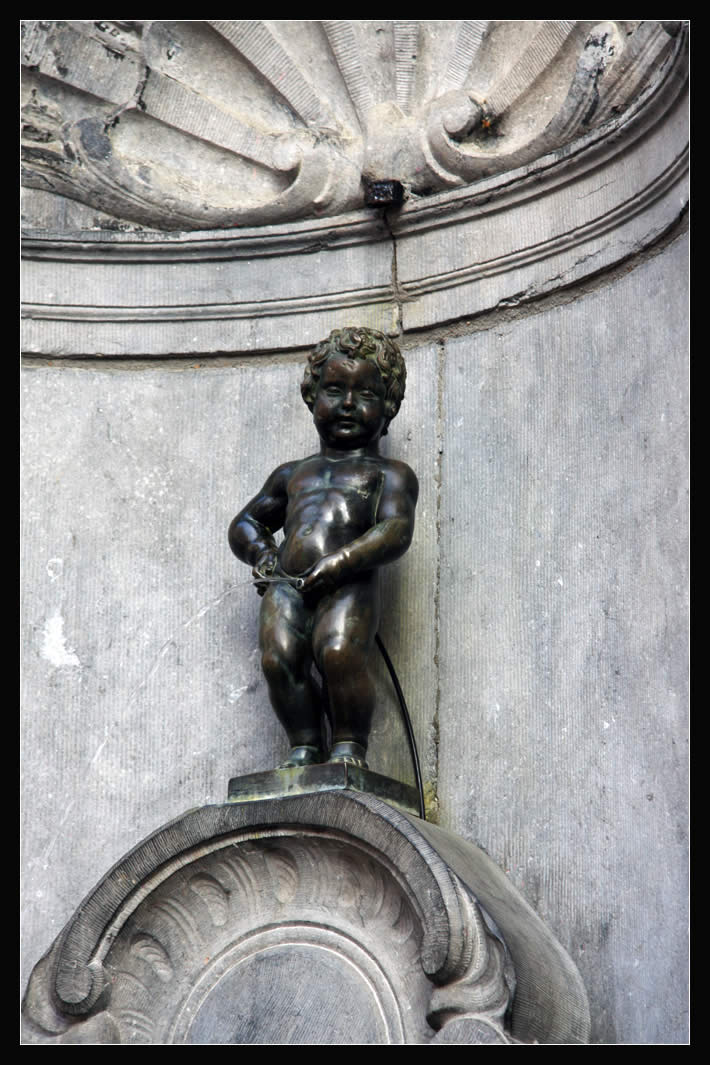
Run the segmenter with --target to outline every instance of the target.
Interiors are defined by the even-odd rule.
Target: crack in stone
[[[397,318],[396,323],[397,335],[401,337],[403,333],[402,310],[402,302],[398,275],[397,248],[396,237],[391,227],[387,213],[387,208],[385,208],[382,213],[383,222],[391,242],[392,249],[391,272],[391,285],[393,297],[397,310]]]
[[[437,447],[434,478],[436,494],[435,514],[436,546],[434,605],[434,663],[436,680],[434,712],[431,729],[431,769],[432,777],[427,798],[427,817],[438,824],[439,814],[438,782],[439,778],[440,703],[441,698],[440,651],[441,593],[441,517],[443,476],[444,402],[445,341],[441,340],[437,344],[437,368],[436,435]]]

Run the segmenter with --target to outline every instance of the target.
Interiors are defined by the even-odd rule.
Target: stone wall
[[[468,333],[408,346],[408,396],[388,438],[390,451],[415,467],[422,487],[415,545],[387,577],[385,640],[405,686],[441,824],[484,846],[536,908],[578,964],[590,994],[596,1038],[607,1042],[672,1042],[684,1039],[686,791],[685,684],[685,244],[679,237],[654,257],[558,306],[543,306]],[[33,964],[101,873],[147,832],[193,805],[224,800],[229,776],[271,767],[283,752],[284,738],[268,707],[256,646],[257,599],[225,543],[228,521],[276,464],[313,448],[313,428],[298,395],[300,364],[294,357],[223,365],[127,368],[30,365],[25,371],[26,733],[27,959]],[[411,780],[404,737],[384,675],[370,762],[376,770]]]

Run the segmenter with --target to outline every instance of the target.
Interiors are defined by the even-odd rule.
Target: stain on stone
[[[123,232],[131,229],[131,225],[114,219],[108,219],[103,216],[100,220],[96,218],[97,225],[106,230],[116,232]],[[107,432],[107,437],[110,441],[110,432]]]
[[[25,124],[22,128],[22,136],[26,139],[33,141],[46,143],[54,138],[51,132],[47,130],[42,130],[30,124]]]
[[[77,124],[81,144],[89,157],[96,160],[104,160],[110,157],[112,149],[110,140],[104,131],[103,122],[99,119],[93,118],[81,119]]]
[[[57,152],[52,150],[23,145],[22,150],[23,159],[27,162],[36,161],[53,163],[57,161]]]

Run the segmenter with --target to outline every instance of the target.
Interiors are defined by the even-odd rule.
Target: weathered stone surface
[[[686,40],[679,24],[652,21],[540,20],[241,20],[145,21],[33,20],[22,23],[24,184],[60,197],[78,200],[122,220],[167,230],[199,230],[337,214],[363,205],[362,179],[379,181],[397,180],[418,196],[506,171],[557,150],[627,109],[661,83]]]
[[[335,254],[328,247],[344,224],[285,232],[264,228],[249,235],[225,233],[226,248],[205,247],[204,240],[159,240],[157,254],[151,241],[133,240],[119,252],[114,243],[62,242],[63,249],[44,258],[45,242],[37,250],[39,257],[24,260],[23,291],[28,314],[25,350],[63,355],[86,354],[113,356],[131,354],[161,355],[208,351],[224,353],[281,350],[317,341],[348,319],[388,333],[396,328],[397,307],[392,291],[392,246],[381,222],[356,221],[356,229],[365,231],[364,239],[339,245]],[[294,332],[295,321],[300,322],[298,341]]]
[[[687,503],[685,241],[680,241],[615,284],[544,313],[447,343],[441,514],[440,758],[439,789],[442,823],[483,845],[557,932],[579,966],[593,1002],[593,1039],[608,1042],[685,1042],[686,1030],[687,840],[686,781],[687,754],[686,529]]]
[[[585,991],[570,959],[493,863],[476,847],[418,819],[405,816],[372,795],[338,792],[198,808],[156,831],[112,868],[83,902],[33,974],[24,1005],[28,1041],[41,1043],[244,1044],[254,1043],[423,1044],[439,1031],[442,1042],[503,1044],[513,1041],[586,1042],[590,1019]]]
[[[579,281],[643,248],[674,224],[687,202],[687,126],[686,69],[682,42],[649,23],[645,31],[651,56],[660,36],[669,41],[661,76],[629,109],[609,113],[602,126],[584,125],[571,147],[542,139],[533,155],[512,151],[502,172],[487,162],[464,187],[410,198],[401,210],[367,209],[279,225],[269,213],[243,219],[239,227],[191,233],[124,232],[99,228],[64,230],[29,229],[24,244],[23,350],[34,354],[111,356],[273,351],[314,343],[347,320],[390,332],[428,327],[504,305],[516,304]],[[58,216],[85,225],[66,198]],[[36,206],[42,219],[50,214],[43,188]],[[137,130],[135,151],[146,150],[147,130]],[[392,118],[381,114],[380,129],[390,131]],[[625,85],[636,69],[632,64],[622,81]],[[114,188],[118,179],[109,174],[106,187]]]
[[[318,439],[299,390],[304,362],[297,360],[198,370],[111,371],[100,367],[57,372],[51,367],[28,369],[24,381],[24,523],[25,565],[24,778],[26,943],[32,964],[97,877],[97,862],[107,867],[141,837],[193,804],[223,801],[231,776],[273,768],[285,756],[284,737],[269,705],[257,647],[258,600],[248,569],[232,557],[227,542],[228,523],[280,462],[313,452]],[[435,664],[436,510],[435,455],[430,442],[436,431],[436,350],[419,348],[408,360],[408,394],[385,443],[417,472],[420,484],[417,532],[408,555],[383,576],[383,638],[402,681],[416,730],[426,781],[435,777]],[[377,662],[378,705],[373,725],[370,763],[372,770],[413,783],[406,738],[389,676]]]
[[[436,226],[437,204],[420,211],[420,218],[402,216],[402,226],[394,225],[399,281],[408,298],[402,307],[403,329],[410,330],[496,307],[520,304],[579,281],[648,246],[674,224],[687,203],[687,99],[683,96],[676,99],[667,120],[648,129],[648,117],[640,113],[624,132],[625,146],[634,141],[632,152],[620,153],[599,166],[599,143],[589,145],[586,167],[581,149],[574,157],[574,179],[561,179],[561,163],[546,157],[551,166],[547,174],[541,160],[534,175],[523,168],[508,176],[506,211],[500,212],[497,196],[486,196],[494,181],[477,183],[475,198],[470,199],[451,228]],[[546,178],[552,185],[545,191]]]

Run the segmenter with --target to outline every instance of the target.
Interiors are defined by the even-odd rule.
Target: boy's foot
[[[328,761],[330,763],[335,763],[352,765],[356,767],[367,769],[368,765],[366,759],[366,749],[361,745],[355,742],[349,741],[344,741],[333,744]]]
[[[288,758],[276,768],[281,769],[285,769],[308,766],[322,763],[324,760],[324,755],[321,748],[314,746],[301,745],[292,747]]]

